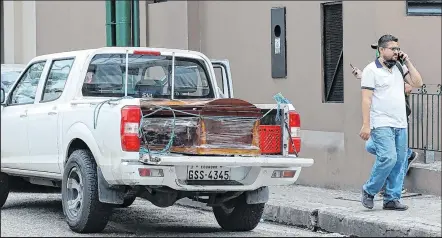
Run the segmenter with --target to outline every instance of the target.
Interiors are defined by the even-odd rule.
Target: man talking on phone
[[[407,162],[408,160],[407,166],[406,173],[408,173],[412,163],[417,160],[417,159],[419,155],[417,152],[413,151],[409,148],[407,150]],[[404,81],[405,87],[405,99],[407,107],[406,114],[408,120],[411,113],[411,109],[409,105],[409,101],[408,97],[412,90],[412,86],[405,82]],[[366,142],[365,149],[366,147],[367,152],[372,153],[370,154],[376,155],[376,148],[375,148],[372,140],[371,137]],[[362,72],[359,68],[355,67],[351,64],[350,65],[352,68],[352,73],[357,79],[361,80],[362,76]],[[376,50],[376,59],[380,56],[377,43],[373,44],[371,44],[371,48]],[[382,196],[385,191],[385,184],[380,193]],[[403,77],[405,77],[409,73],[408,71],[404,71],[403,73]],[[407,192],[403,186],[402,193],[403,193]],[[402,66],[405,63],[401,62],[400,62]]]
[[[366,141],[371,137],[376,151],[376,159],[371,172],[370,177],[363,186],[361,203],[365,207],[371,209],[374,207],[374,197],[381,189],[385,182],[386,185],[385,193],[383,199],[383,209],[394,210],[407,210],[409,207],[400,203],[402,186],[405,174],[406,157],[407,149],[407,125],[404,80],[400,69],[398,68],[397,61],[401,59],[405,64],[402,69],[409,72],[405,77],[405,81],[413,87],[417,88],[422,86],[422,79],[419,73],[411,62],[407,54],[401,51],[397,38],[391,35],[384,35],[378,41],[378,47],[380,55],[376,60],[365,67],[362,74],[361,84],[362,94],[362,110],[363,124],[359,134],[362,139]]]

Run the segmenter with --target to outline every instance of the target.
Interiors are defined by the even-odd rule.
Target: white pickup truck
[[[113,208],[130,206],[136,197],[145,198],[158,207],[172,206],[178,199],[187,198],[204,202],[213,207],[215,217],[221,227],[231,231],[253,230],[260,221],[265,204],[269,197],[268,186],[293,184],[298,178],[302,168],[312,166],[313,159],[299,157],[300,143],[300,117],[291,104],[281,103],[276,111],[276,104],[254,104],[265,115],[260,122],[260,126],[271,125],[279,127],[271,148],[263,148],[258,156],[248,156],[192,155],[177,153],[160,154],[149,160],[140,155],[140,142],[139,131],[141,120],[139,114],[141,101],[168,99],[180,103],[193,100],[216,100],[220,98],[233,98],[233,90],[228,61],[211,61],[202,53],[184,50],[136,47],[107,47],[96,49],[67,52],[38,56],[31,60],[6,95],[2,90],[1,101],[1,150],[0,205],[4,205],[9,193],[8,177],[13,176],[21,177],[33,184],[61,187],[63,212],[70,228],[75,232],[84,233],[100,232],[106,227]],[[197,85],[191,93],[178,92],[179,84]],[[207,174],[223,168],[222,179]],[[152,85],[142,92],[136,85],[144,80],[143,86]],[[179,76],[183,66],[187,70],[184,76]],[[196,172],[191,168],[200,168]]]

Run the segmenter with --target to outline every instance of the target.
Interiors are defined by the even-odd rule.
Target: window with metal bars
[[[322,31],[323,75],[324,85],[323,102],[333,102],[344,103],[344,88],[343,65],[343,31],[342,8],[342,2],[338,1],[334,2],[322,3]]]
[[[407,0],[406,3],[407,8],[406,6],[407,15],[412,16],[441,16],[442,10],[442,0]]]

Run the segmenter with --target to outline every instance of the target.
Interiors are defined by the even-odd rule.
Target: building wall
[[[167,2],[159,4],[151,4],[148,8],[148,15],[147,17],[149,25],[148,41],[150,47],[164,47],[184,49],[188,49],[187,39],[188,35],[187,20],[187,1],[177,1],[175,2]]]
[[[35,36],[36,34],[35,1],[3,1],[3,35],[2,39],[3,43],[3,55],[5,63],[23,63],[28,61],[36,55],[36,41]]]
[[[73,1],[36,1],[37,35],[37,55],[59,52],[84,49],[89,48],[102,47],[106,45],[105,4],[103,1],[85,1],[80,3]]]
[[[299,182],[305,184],[322,184],[325,177],[330,178],[329,182],[339,183],[332,181],[341,178],[334,175],[337,161],[345,158],[344,140],[344,104],[334,103],[322,104],[322,93],[320,6],[319,2],[298,2],[294,1],[282,2],[265,1],[249,2],[227,2],[206,1],[199,4],[202,12],[201,41],[201,50],[211,58],[226,58],[230,60],[233,80],[236,97],[256,103],[275,103],[271,96],[280,92],[291,101],[302,116],[302,156],[315,158],[315,166],[303,171]],[[286,6],[287,62],[287,79],[271,79],[271,35],[270,8],[279,6]]]
[[[4,33],[4,40],[3,44],[4,48],[4,62],[25,64],[31,59],[37,55],[66,51],[100,47],[106,46],[106,32],[105,1],[3,1]],[[141,46],[146,46],[146,15],[146,1],[140,1],[140,42]]]
[[[104,1],[36,1],[37,23],[37,55],[65,51],[102,47],[106,46],[106,10]],[[140,1],[140,45],[145,47],[146,39],[146,1]]]
[[[441,52],[441,17],[414,17],[405,15],[406,10],[405,1],[382,1],[364,2],[346,1],[343,6],[344,10],[344,55],[345,79],[345,95],[346,100],[345,107],[344,131],[345,151],[346,157],[341,163],[347,172],[339,176],[344,180],[348,180],[347,185],[355,188],[363,183],[368,176],[372,165],[374,161],[374,157],[363,151],[363,144],[358,135],[362,120],[360,102],[359,82],[353,79],[348,63],[362,67],[367,64],[373,59],[374,52],[368,47],[369,43],[374,43],[381,35],[389,33],[399,38],[401,48],[408,53],[414,64],[421,74],[425,84],[436,84],[441,83],[442,76],[440,67],[441,61],[441,54],[436,52]]]
[[[4,23],[3,25],[4,19],[4,8],[3,1],[0,2],[0,3],[1,13],[0,11],[1,16],[0,23],[1,21],[0,26],[1,27],[0,30],[1,43],[0,54],[0,58],[2,65],[4,61]]]
[[[302,156],[315,158],[315,165],[304,170],[297,183],[336,188],[358,189],[367,178],[374,160],[364,149],[364,143],[358,136],[362,121],[360,103],[360,83],[351,75],[350,62],[361,69],[374,59],[374,51],[368,46],[384,34],[389,33],[399,37],[402,49],[409,54],[415,65],[421,73],[426,83],[436,84],[441,82],[441,24],[440,17],[406,17],[405,12],[405,1],[343,2],[344,50],[344,103],[322,103],[323,91],[321,34],[321,2],[309,1],[257,1],[252,3],[248,1],[202,1],[190,3],[170,2],[147,5],[156,14],[149,16],[149,43],[161,42],[162,46],[183,48],[192,44],[193,49],[200,50],[210,58],[230,59],[235,96],[256,103],[273,103],[272,95],[280,92],[290,100],[301,114],[302,120]],[[271,74],[270,42],[271,38],[270,9],[279,6],[286,6],[287,44],[287,55],[288,75],[286,79],[272,79]],[[190,17],[199,18],[199,24],[189,24]],[[176,34],[187,28],[188,34]],[[189,41],[190,31],[194,37]],[[198,11],[198,16],[189,15]],[[175,9],[182,9],[178,14]]]
[[[441,17],[406,17],[405,12],[405,1],[343,1],[344,51],[344,103],[322,103],[323,85],[321,33],[321,1],[172,1],[146,5],[146,1],[140,1],[140,12],[141,46],[165,47],[200,50],[210,58],[229,59],[231,64],[236,97],[255,103],[273,103],[272,95],[280,92],[291,101],[302,116],[302,156],[315,159],[315,166],[303,170],[298,183],[337,188],[351,188],[358,189],[368,176],[374,159],[364,149],[364,143],[358,135],[362,123],[360,104],[360,84],[351,74],[349,62],[361,69],[372,60],[375,52],[368,47],[383,34],[390,33],[399,37],[401,46],[409,55],[427,83],[436,84],[441,82]],[[98,1],[3,1],[4,13],[4,58],[6,63],[25,63],[36,55],[56,52],[105,46],[105,3]],[[287,55],[288,75],[286,79],[271,79],[271,49],[270,8],[284,5],[287,9]]]

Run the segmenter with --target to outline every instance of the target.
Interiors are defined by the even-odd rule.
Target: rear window
[[[129,55],[127,91],[129,96],[140,98],[171,98],[172,82],[172,56],[133,55]],[[98,54],[93,57],[89,66],[83,85],[82,90],[83,96],[102,97],[121,97],[125,95],[126,54]],[[209,81],[210,77],[203,61],[187,58],[175,57],[175,63],[174,98],[178,99],[193,98],[213,98],[214,94],[212,86]]]

